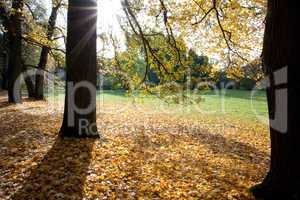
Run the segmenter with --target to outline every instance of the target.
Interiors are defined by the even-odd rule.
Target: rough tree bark
[[[47,34],[47,39],[50,41],[52,41],[54,33],[57,17],[58,11],[61,5],[61,1],[60,0],[57,4],[52,7],[51,15],[50,16],[48,21]],[[43,100],[44,98],[44,77],[43,73],[38,73],[35,78],[35,99],[39,100]],[[47,63],[48,57],[50,50],[51,50],[49,46],[43,46],[41,51],[40,58],[38,65],[38,69],[42,72],[45,70]]]
[[[97,8],[96,0],[69,0],[68,14],[67,43],[66,61],[67,71],[65,106],[63,123],[60,131],[61,137],[98,137],[96,122],[96,44]],[[81,112],[75,109],[75,107],[82,109],[87,109],[87,111]],[[77,90],[73,88],[78,86]]]
[[[8,88],[7,72],[8,62],[8,53],[5,53],[4,56],[4,66],[2,70],[3,70],[2,73],[2,83],[1,88],[5,90],[9,89]],[[7,42],[5,36],[3,37],[5,38],[4,41],[5,39],[4,43],[6,51],[8,51],[8,48],[6,47],[7,43],[6,45]],[[3,34],[6,35],[6,34],[7,33]]]
[[[21,62],[22,56],[22,29],[21,24],[22,18],[23,0],[14,0],[12,3],[12,9],[17,10],[11,14],[8,26],[9,48],[9,59],[7,75],[8,77],[8,94],[9,102],[12,103],[20,103],[21,101],[21,94],[20,79],[18,79],[22,72],[22,60]]]
[[[267,90],[267,95],[270,120],[271,148],[271,160],[270,169],[264,181],[259,185],[252,188],[252,192],[257,198],[268,199],[300,199],[300,155],[299,157],[300,147],[299,115],[300,108],[299,104],[300,100],[300,89],[298,81],[297,65],[298,57],[296,54],[299,34],[298,27],[299,11],[296,11],[297,6],[290,6],[288,12],[288,1],[284,0],[269,0],[264,42],[263,59],[266,74],[270,79],[270,86]],[[284,109],[288,113],[284,116]],[[286,126],[286,130],[282,129]],[[279,117],[280,120],[276,121]],[[283,112],[279,112],[281,109]]]
[[[31,99],[35,99],[36,95],[35,97],[35,91],[34,78],[33,76],[29,76],[26,72],[27,71],[27,67],[24,66],[24,62],[23,64],[23,69],[22,71],[23,75],[27,90],[28,94],[28,98]]]

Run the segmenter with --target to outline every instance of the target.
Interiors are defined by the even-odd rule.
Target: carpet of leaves
[[[118,112],[114,105],[108,104],[102,108],[98,108],[98,127],[101,134],[101,139],[62,139],[57,136],[62,119],[62,104],[49,107],[46,102],[34,102],[26,101],[21,105],[8,105],[5,100],[0,99],[0,168],[0,199],[87,199],[253,199],[246,189],[261,181],[266,173],[269,163],[269,141],[266,127],[257,123],[248,123],[237,120],[233,121],[225,118],[210,118],[206,116],[200,116],[196,119],[160,113],[149,114],[146,110],[131,107]],[[117,112],[106,112],[113,109]]]

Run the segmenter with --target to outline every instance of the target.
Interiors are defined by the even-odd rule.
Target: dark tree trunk
[[[38,69],[43,73],[37,73],[36,77],[35,78],[35,86],[36,84],[35,91],[35,98],[38,100],[43,100],[44,98],[44,71],[46,68],[48,57],[50,51],[50,47],[46,46],[43,46],[41,52],[40,59],[38,65]],[[53,6],[50,17],[49,18],[47,32],[47,39],[50,41],[52,41],[54,33],[56,22],[58,11],[61,5],[61,3],[56,4],[58,5]]]
[[[28,94],[28,98],[31,99],[35,99],[36,95],[35,97],[35,90],[34,83],[32,77],[25,77],[24,81],[25,81],[26,86]]]
[[[8,53],[3,54],[5,55],[4,58],[4,65],[2,75],[3,78],[2,83],[2,89],[7,90],[8,88],[8,82],[7,75],[8,59]]]
[[[25,67],[23,67],[23,75],[24,79],[28,94],[28,98],[31,99],[35,99],[36,95],[35,94],[35,92],[34,77],[27,74],[26,72],[27,68]]]
[[[266,74],[270,79],[270,86],[267,90],[268,103],[270,120],[271,148],[271,163],[269,172],[262,184],[252,188],[252,192],[257,198],[270,199],[300,199],[300,158],[299,154],[300,150],[299,123],[300,100],[297,67],[298,56],[296,54],[297,48],[296,48],[299,35],[298,28],[299,11],[296,11],[297,6],[291,6],[288,12],[288,1],[284,0],[268,0],[268,10],[264,42],[263,59]]]
[[[22,46],[22,34],[21,19],[22,15],[23,1],[21,0],[14,0],[12,3],[12,8],[19,12],[14,12],[10,17],[8,28],[9,46],[9,60],[7,76],[8,76],[8,94],[9,102],[12,103],[20,103],[21,101],[21,94],[20,79],[18,79],[21,74],[22,70],[22,64],[21,60],[22,54],[21,50]]]
[[[60,132],[61,136],[66,137],[98,137],[96,122],[96,75],[96,34],[97,12],[97,5],[96,0],[69,0],[68,17],[67,51],[66,56],[67,75],[66,88],[65,106],[63,123]],[[87,112],[78,112],[75,107],[82,109],[92,108]],[[70,86],[79,87],[76,91]],[[84,86],[88,84],[90,86],[90,90]]]
[[[38,66],[39,71],[40,69],[40,73],[37,73],[35,79],[35,86],[36,84],[35,91],[35,99],[38,100],[43,100],[44,98],[44,71],[43,71],[45,68],[47,63],[49,51],[49,48],[45,46],[43,46],[41,51],[40,60]]]

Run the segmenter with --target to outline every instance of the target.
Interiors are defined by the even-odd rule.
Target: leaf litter
[[[249,123],[245,121],[214,117],[199,114],[197,118],[184,117],[179,115],[159,113],[149,113],[144,110],[128,106],[120,112],[113,112],[117,105],[106,103],[104,108],[98,108],[97,126],[101,135],[101,140],[83,139],[62,139],[57,136],[62,120],[62,104],[50,110],[46,101],[35,102],[25,101],[21,106],[7,105],[2,102],[0,106],[0,199],[83,199],[87,200],[98,199],[253,199],[246,189],[262,181],[269,165],[269,139],[267,126],[257,123]]]

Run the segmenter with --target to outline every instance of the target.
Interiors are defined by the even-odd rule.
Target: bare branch
[[[216,6],[216,0],[214,0],[214,8],[216,15],[217,20],[219,28],[220,28],[222,35],[227,46],[228,50],[232,52],[236,55],[241,59],[247,62],[248,62],[248,60],[242,56],[241,56],[239,52],[235,50],[231,47],[230,42],[233,43],[231,40],[231,32],[228,31],[224,29],[220,19],[220,16],[218,10]],[[228,34],[229,36],[226,35]],[[230,59],[230,56],[229,57]]]
[[[64,44],[66,44],[66,36],[64,30],[62,28],[55,26],[54,29],[55,30],[59,31],[61,35],[61,38],[65,39],[64,40]],[[54,40],[55,40],[55,39],[54,38]]]
[[[131,13],[132,16],[134,16],[131,11],[129,7],[128,2],[125,2],[125,6],[124,10],[127,17],[130,25],[133,31],[136,35],[140,36],[143,44],[144,53],[145,57],[146,66],[144,76],[140,84],[138,85],[140,85],[146,81],[148,73],[149,73],[150,67],[148,51],[146,41],[146,39],[140,25],[138,23],[136,19],[135,20],[139,30],[139,33],[136,31],[130,19],[129,13]],[[149,44],[148,48],[150,46]]]
[[[34,20],[38,20],[37,19],[34,12],[31,8],[29,4],[27,3],[25,3],[26,8],[28,9],[31,14],[31,15]]]
[[[205,20],[208,15],[214,10],[214,8],[210,8],[207,12],[205,12],[204,16],[198,21],[193,23],[192,25],[196,25],[202,23],[203,21],[204,20]]]
[[[46,45],[35,40],[31,38],[22,37],[23,40],[28,43],[32,45],[39,46],[37,47],[42,47],[46,46],[47,47],[51,50],[57,51],[61,52],[65,54],[66,53],[65,50],[57,48],[52,47],[48,45]]]
[[[174,48],[177,53],[178,60],[181,65],[182,65],[181,56],[179,48],[178,48],[176,40],[173,33],[172,27],[168,21],[168,11],[165,5],[163,0],[160,0],[161,5],[164,15],[164,22],[165,26],[168,36],[168,43]],[[173,43],[172,45],[171,40],[171,38]]]

